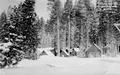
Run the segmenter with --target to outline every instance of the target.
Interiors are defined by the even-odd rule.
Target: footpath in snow
[[[113,58],[84,58],[70,57],[66,58],[58,57],[53,57],[43,56],[41,57],[40,58],[40,59],[34,61],[28,60],[24,60],[20,62],[16,68],[11,68],[1,69],[0,71],[0,75],[120,75],[120,59],[119,57]]]

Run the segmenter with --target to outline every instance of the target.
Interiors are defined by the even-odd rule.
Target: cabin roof
[[[98,45],[94,44],[92,45],[87,49],[86,50],[85,52],[98,52],[98,51],[102,52],[102,50]]]
[[[50,51],[54,49],[55,48],[38,48],[38,50],[41,54],[43,51],[46,52],[47,55],[54,56],[54,54]]]

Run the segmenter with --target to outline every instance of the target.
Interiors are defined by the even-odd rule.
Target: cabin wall
[[[118,53],[118,49],[119,51],[118,45],[114,43],[115,44],[110,44],[110,45],[107,51],[107,55],[110,56],[116,56]]]

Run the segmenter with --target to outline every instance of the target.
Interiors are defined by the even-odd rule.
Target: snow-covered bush
[[[0,46],[0,68],[3,68],[7,66],[16,65],[20,60],[21,62],[22,57],[23,59],[23,54],[25,54],[21,51],[20,51],[19,47],[16,46],[10,42],[6,43],[1,43]]]

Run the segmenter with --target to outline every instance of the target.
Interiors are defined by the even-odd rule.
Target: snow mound
[[[0,75],[120,75],[120,59],[119,59],[120,57],[112,58],[108,57],[110,58],[86,58],[70,57],[66,58],[62,57],[57,57],[41,56],[43,57],[39,57],[41,58],[37,60],[32,61],[34,60],[24,60],[19,63],[17,67],[18,68],[4,69],[0,70]]]

